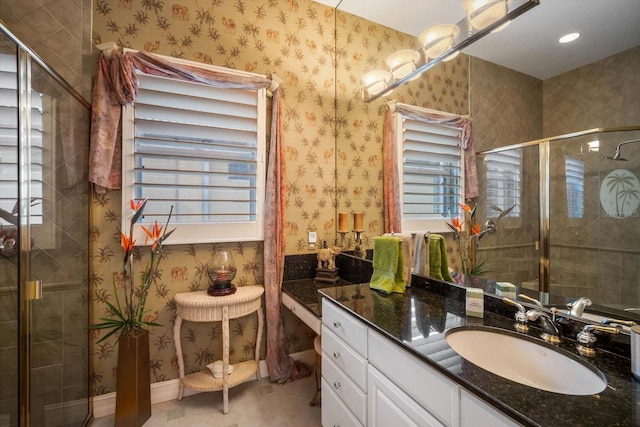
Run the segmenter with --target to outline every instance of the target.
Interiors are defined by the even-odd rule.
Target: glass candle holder
[[[233,294],[236,289],[234,285],[230,283],[235,277],[237,271],[233,257],[230,251],[221,249],[216,251],[213,260],[206,270],[209,278],[209,288],[207,289],[207,293],[212,296],[219,296]]]

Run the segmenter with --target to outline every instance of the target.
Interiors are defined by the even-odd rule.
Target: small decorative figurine
[[[316,270],[317,274],[316,281],[332,283],[336,283],[339,279],[338,274],[337,276],[338,270],[335,265],[335,257],[341,252],[341,248],[337,247],[328,248],[325,240],[323,243],[323,248],[318,252],[317,256],[318,262]]]

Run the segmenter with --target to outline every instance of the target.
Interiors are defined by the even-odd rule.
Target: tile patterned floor
[[[185,397],[181,401],[173,400],[153,405],[151,418],[145,423],[144,427],[166,426],[195,427],[321,427],[321,406],[319,402],[312,408],[309,404],[315,389],[315,378],[313,374],[311,376],[281,385],[270,382],[268,378],[239,385],[229,390],[229,413],[225,415],[222,411],[222,392],[202,393]],[[114,415],[95,419],[91,427],[111,427],[114,423]]]

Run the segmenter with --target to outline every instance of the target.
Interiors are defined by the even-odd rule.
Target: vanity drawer
[[[333,392],[333,388],[322,378],[322,394],[321,417],[323,426],[332,427],[336,426],[343,427],[361,427],[365,424],[360,423],[357,419],[346,406],[337,395]]]
[[[322,377],[333,390],[336,395],[340,398],[362,424],[366,424],[366,415],[367,411],[366,402],[366,393],[358,387],[332,360],[324,355],[322,362]]]
[[[302,304],[297,301],[290,296],[286,292],[282,292],[282,304],[286,307],[303,322],[313,330],[316,334],[321,335],[321,321],[316,314],[313,313]]]
[[[341,370],[362,390],[366,390],[367,360],[362,357],[350,347],[337,337],[327,326],[323,325],[322,334],[322,348],[323,354],[322,358],[323,368],[326,360],[330,360]]]
[[[367,356],[367,329],[362,322],[358,321],[344,311],[334,305],[325,298],[323,298],[322,315],[322,321],[323,325],[334,333],[342,340],[347,343],[365,359]]]
[[[421,360],[400,348],[391,341],[375,331],[369,330],[369,362],[392,381],[420,405],[445,425],[450,426],[458,419],[459,397],[459,386]]]

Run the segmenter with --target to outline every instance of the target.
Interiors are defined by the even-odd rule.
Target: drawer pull
[[[342,324],[338,321],[334,321],[333,325],[334,325],[335,328],[339,328],[341,325]]]
[[[291,306],[290,309],[291,312],[295,312],[296,311],[296,307],[295,306]]]
[[[334,352],[333,355],[334,359],[337,359],[341,357],[341,353],[339,352]]]
[[[340,382],[336,381],[333,384],[334,389],[337,390],[341,387],[341,386]]]

